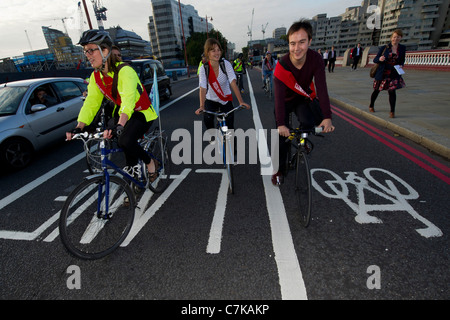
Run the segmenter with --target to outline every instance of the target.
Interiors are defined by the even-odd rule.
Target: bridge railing
[[[450,50],[444,49],[442,50],[433,50],[415,51],[411,51],[406,53],[405,68],[416,69],[433,69],[437,70],[450,71]],[[368,55],[367,62],[366,66],[370,67],[374,64],[373,60],[377,55],[373,53]]]

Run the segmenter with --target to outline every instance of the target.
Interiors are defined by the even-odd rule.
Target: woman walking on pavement
[[[402,68],[405,62],[406,48],[405,46],[400,44],[403,33],[400,29],[396,29],[391,36],[391,43],[380,48],[377,55],[373,61],[379,64],[373,84],[374,90],[372,94],[369,109],[370,112],[375,112],[374,108],[374,104],[380,92],[380,91],[387,90],[389,95],[390,111],[390,118],[395,118],[396,90],[403,88],[406,86],[401,74],[403,74]]]

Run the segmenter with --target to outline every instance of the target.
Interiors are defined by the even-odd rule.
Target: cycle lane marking
[[[295,249],[281,193],[279,188],[272,185],[271,176],[266,174],[261,174],[264,187],[266,202],[270,223],[272,236],[272,240],[278,272],[281,294],[283,300],[307,300],[307,293],[297,255]],[[250,78],[247,75],[249,92],[251,100],[253,119],[256,132],[260,132],[263,128],[259,113]],[[259,149],[258,154],[261,163],[270,157],[267,141],[264,135],[258,135],[257,139],[262,141],[258,142]],[[262,172],[268,169],[261,166]]]
[[[177,176],[171,175],[171,179],[173,176],[175,179],[150,207],[146,211],[142,213],[142,208],[141,211],[136,211],[141,214],[138,216],[136,215],[130,232],[125,240],[120,246],[125,248],[135,238],[140,231],[146,224],[156,213],[161,207],[168,199],[181,183],[188,175],[192,169],[184,169],[181,174]],[[141,206],[144,207],[149,200],[148,196],[143,197],[139,203],[137,207]],[[151,193],[151,191],[147,191]]]
[[[208,243],[206,252],[210,254],[216,254],[220,253],[223,228],[223,224],[225,215],[226,207],[228,196],[228,178],[226,169],[199,169],[194,172],[199,173],[209,173],[222,174],[222,178],[217,197],[216,206],[210,231]]]
[[[0,210],[18,199],[47,181],[55,176],[72,165],[79,161],[85,157],[85,153],[81,153],[62,164],[56,168],[53,169],[42,176],[38,178],[12,193],[1,200],[0,201]]]

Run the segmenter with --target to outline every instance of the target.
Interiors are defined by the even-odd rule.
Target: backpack
[[[219,64],[220,68],[226,76],[228,80],[228,76],[225,65],[225,60],[226,59],[222,58],[219,60]],[[205,72],[207,81],[207,90],[208,92],[209,84],[209,80],[208,82],[210,69],[209,67],[209,63],[204,63],[203,66],[205,68]]]

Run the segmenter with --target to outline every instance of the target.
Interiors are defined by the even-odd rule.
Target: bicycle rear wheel
[[[167,188],[170,183],[171,165],[170,163],[169,148],[167,141],[163,136],[159,135],[158,138],[154,139],[144,147],[145,150],[151,153],[151,158],[157,162],[156,173],[157,171],[157,176],[154,181],[150,181],[148,174],[146,170],[145,171],[147,175],[148,186],[153,192],[157,193],[161,193]]]
[[[300,149],[297,155],[297,163],[296,170],[295,189],[296,195],[299,213],[300,215],[300,223],[306,228],[309,224],[311,216],[312,202],[312,195],[311,178],[309,165],[307,157],[306,152]]]
[[[134,219],[135,205],[135,196],[126,181],[116,176],[110,176],[109,188],[105,185],[104,176],[96,176],[85,180],[70,194],[66,201],[60,214],[59,227],[62,242],[68,251],[76,257],[89,260],[99,259],[111,253],[125,240],[131,228]],[[109,198],[107,213],[106,210],[106,198]]]

